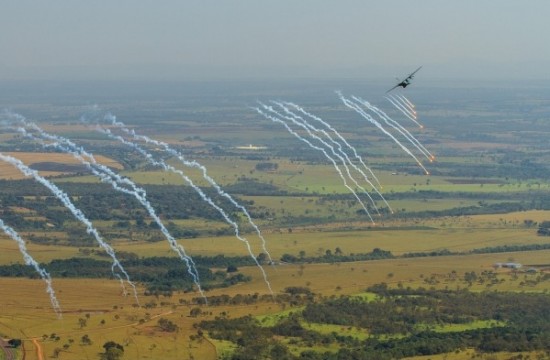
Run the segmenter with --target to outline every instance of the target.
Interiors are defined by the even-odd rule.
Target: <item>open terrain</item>
[[[110,260],[87,231],[47,189],[22,175],[14,166],[0,162],[0,219],[19,233],[32,257],[53,275],[52,284],[61,307],[61,318],[55,316],[43,281],[25,267],[17,242],[0,233],[0,308],[0,338],[23,340],[14,352],[19,359],[97,359],[109,340],[123,346],[126,359],[205,359],[228,358],[253,345],[266,351],[284,351],[296,358],[309,349],[331,353],[359,347],[353,341],[409,341],[428,329],[440,334],[488,331],[500,340],[499,329],[516,330],[514,319],[501,320],[474,315],[453,323],[443,319],[395,334],[361,324],[347,325],[307,320],[304,309],[340,298],[376,301],[371,288],[383,284],[393,290],[422,289],[435,292],[542,296],[544,302],[550,290],[550,229],[550,142],[549,101],[530,102],[549,92],[546,88],[525,88],[519,95],[511,90],[497,93],[475,86],[465,93],[456,89],[420,89],[414,100],[425,128],[417,129],[377,97],[375,89],[365,89],[392,116],[399,120],[436,155],[436,162],[424,162],[432,175],[426,176],[411,157],[356,114],[339,104],[330,84],[315,92],[288,90],[288,97],[332,124],[353,144],[382,184],[377,190],[366,186],[373,201],[362,191],[356,192],[369,209],[373,221],[343,183],[334,166],[324,156],[242,104],[255,101],[246,89],[236,86],[229,95],[213,86],[195,97],[182,89],[181,98],[163,97],[163,90],[143,94],[148,100],[139,104],[123,98],[124,88],[115,88],[109,102],[117,118],[139,133],[168,143],[190,160],[197,161],[224,191],[245,207],[265,240],[265,244],[243,213],[215,190],[200,168],[187,167],[172,154],[163,153],[161,144],[139,142],[149,152],[184,174],[190,179],[148,163],[141,153],[78,121],[80,110],[63,103],[63,92],[46,102],[8,104],[1,97],[0,104],[17,110],[52,134],[67,137],[95,155],[97,161],[133,181],[146,192],[148,201],[177,243],[197,261],[208,305],[190,279],[184,260],[177,264],[178,256],[141,202],[101,181],[71,155],[48,149],[6,127],[0,128],[0,152],[19,158],[65,192],[121,258],[130,278],[136,278],[138,301],[130,294],[125,297],[120,283],[110,272]],[[506,360],[518,355],[543,356],[550,350],[534,341],[515,352],[497,344],[491,351],[473,346],[430,355],[431,359],[493,358]],[[244,334],[240,340],[224,339],[211,328],[215,323],[249,316],[268,331],[279,332],[253,344]],[[289,336],[284,327],[294,320],[301,335]],[[496,268],[497,263],[522,264],[520,269]],[[262,100],[285,96],[267,91]],[[224,210],[229,222],[204,196]],[[108,127],[119,135],[129,137],[114,126]],[[534,332],[548,337],[547,327]],[[350,339],[330,338],[338,332]]]

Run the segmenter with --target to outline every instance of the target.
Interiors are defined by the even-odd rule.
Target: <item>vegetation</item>
[[[374,192],[373,200],[358,192],[377,224],[373,224],[323,154],[290,136],[283,127],[261,119],[241,104],[250,103],[251,84],[220,93],[230,85],[216,83],[179,87],[175,83],[134,102],[103,89],[100,97],[139,133],[169,142],[190,160],[198,160],[223,189],[245,207],[266,238],[273,265],[243,213],[205,181],[200,170],[184,167],[157,147],[143,144],[151,152],[183,170],[239,226],[240,234],[247,238],[273,289],[272,294],[244,246],[236,246],[233,227],[178,176],[149,165],[139,153],[75,121],[81,115],[74,105],[89,102],[71,90],[71,102],[46,90],[37,102],[10,95],[9,106],[47,120],[47,130],[70,138],[146,190],[148,199],[169,231],[192,256],[198,268],[206,299],[196,293],[184,263],[171,252],[157,224],[136,200],[101,182],[75,159],[1,128],[0,151],[11,152],[62,188],[109,242],[138,288],[140,306],[134,298],[121,296],[120,285],[111,272],[111,261],[85,229],[45,187],[0,163],[0,218],[22,235],[29,251],[52,276],[52,284],[61,303],[63,320],[56,321],[42,283],[33,269],[25,265],[15,242],[1,235],[0,272],[3,311],[2,338],[26,336],[17,352],[27,351],[63,359],[101,358],[225,359],[305,359],[396,358],[420,356],[499,359],[548,357],[548,261],[550,225],[550,174],[548,103],[539,88],[442,90],[417,105],[426,129],[411,131],[438,159],[426,166],[432,174],[428,178],[414,162],[356,114],[331,105],[335,96],[296,87],[289,93],[261,84],[262,97],[289,98],[331,123],[354,145],[380,180],[387,204]],[[493,269],[493,264],[506,261],[523,263],[521,270]],[[258,149],[241,147],[252,142]],[[136,94],[134,85],[124,93]]]
[[[167,332],[177,332],[179,329],[179,327],[171,321],[167,319],[163,318],[160,318],[158,321],[158,325],[161,330]]]
[[[110,342],[106,342],[103,346],[104,350],[105,350],[103,354],[101,354],[101,359],[104,360],[115,360],[119,359],[123,356],[124,352],[124,347],[121,345],[113,341],[108,341]]]
[[[18,348],[20,347],[22,343],[21,339],[10,339],[8,342],[8,343],[11,347]]]
[[[234,319],[218,318],[213,321],[203,321],[199,327],[215,339],[230,341],[237,345],[237,349],[226,358],[233,359],[251,359],[260,356],[271,358],[275,352],[287,359],[342,359],[346,358],[363,359],[388,359],[455,352],[467,348],[473,348],[485,353],[541,350],[549,352],[550,336],[549,315],[546,310],[550,303],[548,296],[540,294],[496,293],[474,293],[467,291],[447,291],[400,289],[391,290],[384,284],[371,287],[367,290],[378,294],[378,298],[369,302],[345,296],[307,304],[302,311],[285,317],[273,326],[261,326],[258,321],[249,316]],[[328,334],[305,328],[304,323],[333,324],[361,329],[370,335],[365,342],[351,336],[332,332]],[[446,324],[467,324],[480,320],[492,321],[495,326],[459,331],[436,331],[437,327]],[[292,350],[295,345],[313,350],[301,350],[297,356]],[[336,352],[324,350],[331,344],[339,348]],[[293,339],[287,342],[276,340],[282,338]]]
[[[157,295],[162,294],[170,294],[174,291],[180,290],[189,291],[193,289],[194,285],[193,279],[187,270],[183,261],[174,257],[152,257],[139,259],[132,257],[132,259],[122,260],[120,264],[130,273],[133,280],[144,283],[147,289],[147,294]],[[229,267],[236,265],[253,265],[253,260],[247,257],[229,258],[221,255],[213,257],[198,257],[194,259],[204,289],[219,287],[225,287],[250,280],[250,278],[239,273],[230,274],[225,271],[212,272],[211,268]],[[71,258],[55,260],[43,265],[52,276],[63,278],[114,278],[111,268],[111,261],[88,258]],[[9,276],[37,278],[38,276],[32,267],[18,264],[0,266],[0,276]]]
[[[550,221],[545,221],[541,223],[540,224],[537,233],[538,235],[545,236],[550,236]]]

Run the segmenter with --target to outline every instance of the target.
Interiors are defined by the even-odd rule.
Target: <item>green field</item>
[[[75,108],[57,100],[47,105],[19,104],[19,108],[51,117],[42,124],[49,133],[66,136],[95,155],[99,161],[146,190],[147,199],[170,235],[163,234],[154,219],[136,199],[116,191],[83,168],[69,171],[78,161],[70,155],[43,149],[39,144],[8,131],[0,135],[1,150],[19,158],[63,189],[118,255],[152,261],[157,257],[179,257],[165,238],[170,237],[191,257],[257,257],[267,251],[275,264],[240,265],[230,271],[246,278],[227,287],[208,287],[205,298],[230,297],[235,302],[204,306],[196,286],[193,290],[150,291],[148,283],[137,283],[138,300],[124,294],[117,278],[65,278],[69,273],[51,279],[61,306],[62,318],[56,319],[43,282],[36,278],[0,277],[0,337],[23,339],[24,349],[17,350],[20,359],[96,359],[108,340],[122,344],[127,359],[220,359],[242,350],[246,333],[237,341],[220,340],[198,331],[203,320],[238,319],[249,314],[264,330],[301,313],[307,304],[287,297],[289,287],[311,290],[313,303],[348,297],[367,302],[379,298],[367,288],[386,283],[389,289],[420,289],[512,294],[547,294],[550,290],[550,237],[540,235],[550,222],[550,155],[545,142],[550,130],[546,121],[548,101],[532,89],[522,89],[526,94],[507,93],[508,98],[484,94],[473,102],[463,94],[450,103],[442,98],[418,105],[427,128],[420,130],[404,122],[437,158],[432,164],[411,148],[432,175],[425,175],[413,158],[361,117],[326,98],[301,94],[309,110],[334,124],[357,150],[374,174],[355,160],[346,168],[337,161],[337,169],[324,155],[242,105],[254,98],[248,90],[218,98],[197,97],[140,101],[112,98],[111,108],[138,133],[167,142],[191,161],[196,159],[223,190],[247,209],[261,237],[245,215],[204,178],[201,169],[186,166],[155,144],[140,143],[148,152],[184,173],[205,195],[199,195],[182,176],[149,164],[140,153],[97,132],[92,127],[76,122]],[[47,189],[25,177],[9,164],[1,164],[0,218],[20,233],[31,256],[46,267],[54,260],[67,259],[106,260],[94,240]],[[507,328],[508,323],[474,317],[461,323],[418,323],[415,331],[433,330],[438,333],[462,333]],[[373,337],[366,328],[300,320],[301,327],[320,336],[340,335],[362,343]],[[514,356],[540,356],[544,349],[482,353],[469,347],[454,352],[430,355],[429,359],[510,359]],[[295,358],[305,351],[338,353],[340,345],[279,336],[270,339],[286,346]],[[25,264],[16,242],[4,234],[0,235],[0,265]],[[370,253],[388,251],[394,258],[363,261],[338,261],[344,257]],[[493,266],[507,261],[524,265],[517,271]],[[162,328],[159,319],[171,321],[179,329],[173,333]],[[224,275],[230,274],[229,266],[221,265],[209,269]],[[407,334],[381,335],[384,340],[405,339]],[[185,258],[181,263],[181,277],[188,276]],[[128,277],[150,270],[133,268]],[[430,89],[445,96],[450,89]],[[280,261],[285,256],[295,257],[298,261]],[[92,340],[90,345],[81,339],[85,334]],[[247,296],[255,301],[241,302]],[[474,95],[483,90],[470,89]]]

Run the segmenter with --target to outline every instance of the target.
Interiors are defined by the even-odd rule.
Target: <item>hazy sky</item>
[[[22,0],[15,1],[0,0],[0,79],[36,78],[45,79],[166,78],[338,77],[390,78],[403,75],[424,64],[423,76],[435,79],[444,77],[493,78],[535,78],[550,79],[550,0],[471,0],[453,1],[431,0],[413,1],[409,0],[381,1],[355,0],[281,0],[273,1],[251,0],[137,0],[95,1],[65,0],[38,1]]]

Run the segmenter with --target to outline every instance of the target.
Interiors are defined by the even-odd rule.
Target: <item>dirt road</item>
[[[35,347],[37,352],[37,356],[38,360],[44,360],[43,351],[41,346],[37,338],[33,338],[32,341]]]
[[[4,354],[5,359],[8,360],[15,360],[16,358],[15,350],[9,346],[8,342],[3,340],[4,339],[0,339],[0,348]]]

